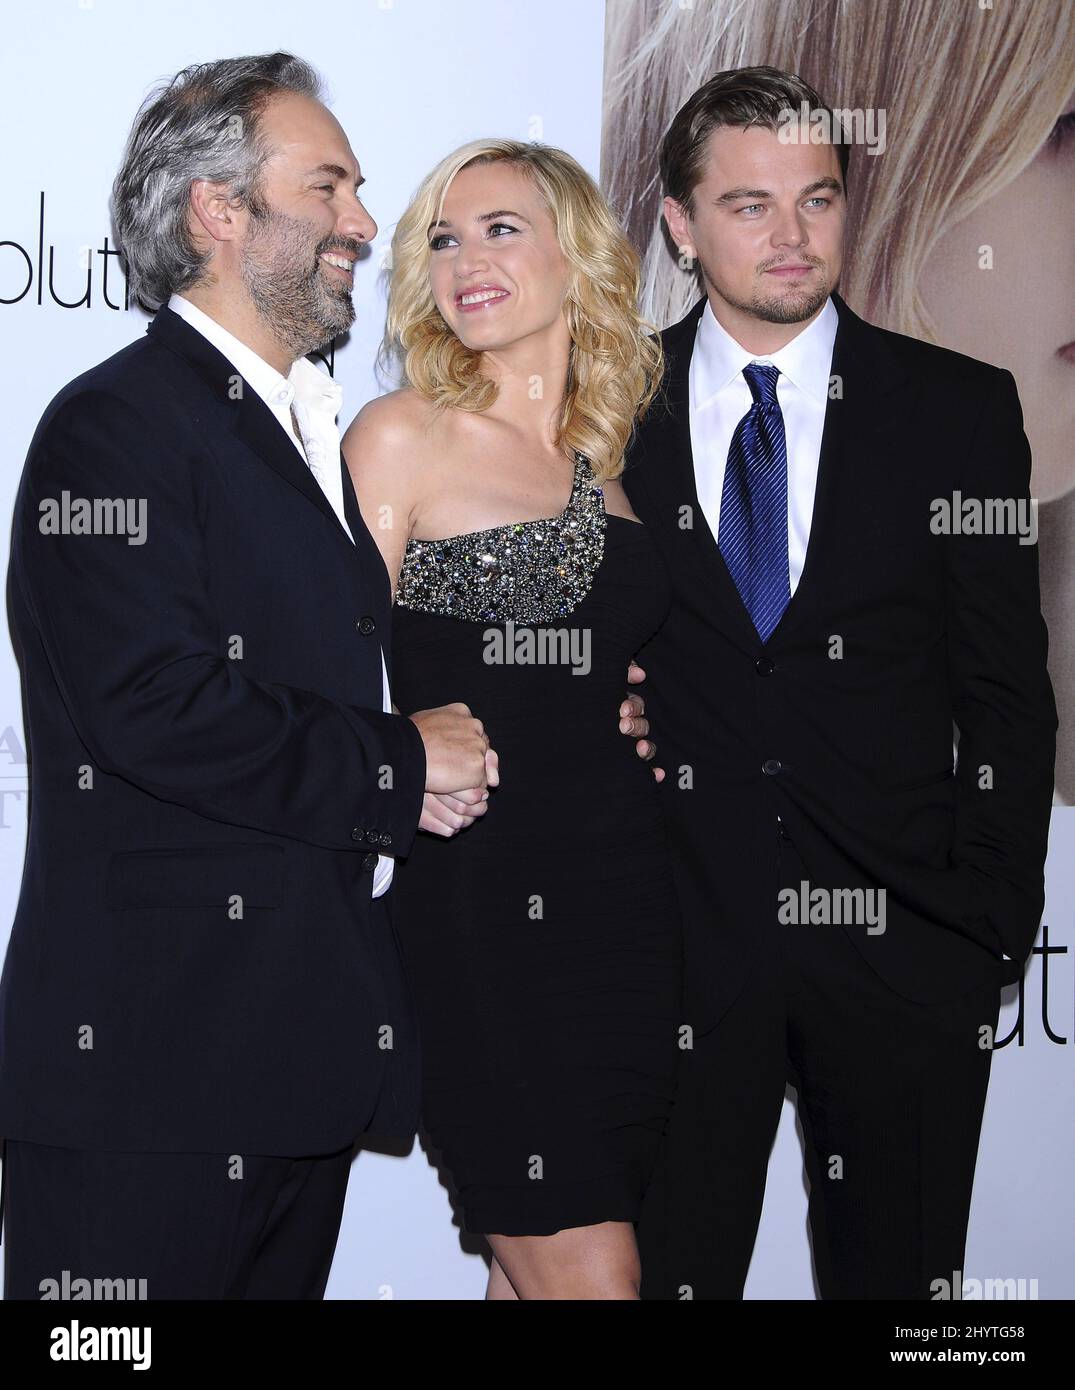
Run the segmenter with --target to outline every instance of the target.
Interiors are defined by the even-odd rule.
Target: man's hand
[[[620,732],[636,739],[635,752],[646,761],[652,760],[656,753],[656,745],[647,738],[649,731],[649,723],[645,716],[645,702],[639,694],[629,694],[620,707]],[[647,678],[642,668],[633,661],[629,664],[627,678],[629,684],[639,684]],[[661,782],[665,777],[665,769],[655,766],[652,770],[656,781]]]
[[[409,716],[422,737],[426,755],[426,792],[450,794],[457,797],[460,788],[484,790],[489,783],[487,755],[491,749],[481,721],[473,717],[466,704],[457,703],[418,712]]]
[[[485,814],[488,808],[488,788],[474,787],[453,794],[427,792],[424,797],[422,814],[419,823],[419,828],[428,832],[449,838],[468,826],[476,819]],[[486,754],[486,773],[489,788],[496,786],[499,780],[497,754],[490,747]]]

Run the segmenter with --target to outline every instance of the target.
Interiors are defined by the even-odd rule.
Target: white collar
[[[718,321],[708,299],[698,324],[691,364],[692,406],[701,410],[751,362],[770,362],[796,387],[820,403],[827,403],[832,355],[839,318],[830,296],[816,318],[784,346],[773,353],[761,356],[750,352],[728,333]]]
[[[296,396],[308,407],[330,409],[334,417],[338,412],[342,403],[342,387],[326,372],[304,357],[295,360],[286,378],[242,341],[183,295],[173,292],[166,306],[200,332],[232,363],[240,374],[267,404],[290,407]]]

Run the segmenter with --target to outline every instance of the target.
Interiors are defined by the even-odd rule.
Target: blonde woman
[[[692,268],[685,269],[662,222],[657,154],[662,134],[690,93],[718,71],[761,62],[789,70],[827,93],[836,107],[885,112],[885,149],[874,155],[861,146],[852,151],[845,263],[839,292],[855,311],[877,326],[925,339],[1011,370],[1017,383],[1033,457],[1032,494],[1039,499],[1042,605],[1050,631],[1050,670],[1061,714],[1055,800],[1075,804],[1075,629],[1070,616],[1075,597],[1075,388],[1075,260],[1069,251],[1075,207],[1075,7],[1050,0],[994,0],[990,6],[946,0],[775,0],[746,5],[737,0],[695,0],[689,8],[662,0],[611,0],[607,5],[602,186],[644,257],[643,313],[663,327],[681,319],[703,291]]]
[[[469,144],[443,160],[424,181],[394,234],[386,345],[402,359],[405,386],[365,406],[343,441],[361,507],[389,570],[396,599],[393,688],[403,711],[431,707],[442,689],[480,716],[500,757],[500,779],[482,813],[459,838],[423,836],[397,877],[398,922],[424,1046],[423,1122],[458,1191],[466,1228],[486,1235],[493,1250],[489,1298],[637,1299],[640,1274],[633,1226],[672,1103],[680,996],[679,926],[656,781],[613,722],[632,655],[661,623],[669,602],[668,584],[645,528],[634,518],[619,480],[625,445],[660,376],[659,344],[637,313],[638,261],[589,176],[566,153],[542,145],[492,139]],[[445,799],[446,830],[462,825],[466,805]]]

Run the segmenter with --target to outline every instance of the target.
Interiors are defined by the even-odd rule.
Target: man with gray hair
[[[417,1123],[417,1042],[386,897],[395,855],[406,854],[418,826],[447,835],[483,812],[496,761],[481,725],[462,704],[402,717],[392,709],[388,680],[390,597],[387,575],[358,511],[335,427],[341,389],[306,356],[349,328],[354,264],[377,230],[357,194],[363,178],[344,132],[322,102],[317,74],[289,53],[189,67],[148,97],[135,121],[113,192],[113,214],[134,297],[158,309],[144,337],[67,385],[48,406],[31,443],[16,502],[9,586],[13,630],[25,679],[32,798],[24,879],[0,989],[0,1132],[5,1138],[6,1298],[37,1298],[64,1277],[143,1280],[149,1298],[321,1298],[328,1278],[355,1137],[368,1131],[410,1140]],[[119,528],[47,524],[63,498],[136,500],[143,529],[136,545]]]

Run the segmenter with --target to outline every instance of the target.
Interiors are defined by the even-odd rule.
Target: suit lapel
[[[358,506],[351,477],[341,450],[341,477],[343,488],[343,500],[345,517],[357,547],[362,532],[366,532],[366,528]]]
[[[803,572],[788,605],[767,646],[773,648],[813,616],[822,616],[830,584],[842,582],[841,541],[856,524],[857,490],[848,484],[877,460],[898,421],[906,428],[908,378],[880,332],[857,317],[835,293],[832,297],[839,316],[808,545]],[[643,462],[649,463],[639,474],[665,525],[679,525],[680,508],[689,506],[694,526],[681,532],[685,554],[707,584],[713,599],[712,621],[745,651],[758,651],[760,640],[699,503],[689,422],[689,370],[696,329],[706,303],[703,298],[684,319],[663,334],[667,365],[664,384],[652,427],[644,432]]]
[[[849,581],[844,555],[849,540],[864,523],[863,506],[883,506],[884,460],[891,441],[906,432],[909,382],[903,368],[885,341],[887,335],[857,317],[840,297],[832,295],[839,319],[830,372],[830,396],[826,409],[809,537],[803,571],[784,615],[768,641],[772,647],[807,622],[823,618],[828,597]]]
[[[652,456],[640,475],[656,506],[662,524],[675,534],[677,550],[696,572],[711,600],[711,619],[733,641],[747,651],[757,647],[758,636],[723,559],[699,501],[691,439],[689,409],[689,370],[697,326],[707,301],[701,299],[681,321],[663,335],[666,365],[663,387],[655,405],[653,423],[645,432],[645,453]]]
[[[241,390],[235,391],[236,368],[213,344],[177,314],[163,306],[146,329],[154,340],[187,360],[212,389],[217,399],[231,408],[229,419],[235,436],[253,453],[329,518],[340,540],[353,549],[352,544],[327,497],[269,407],[243,378]]]
[[[354,540],[353,546],[363,567],[367,583],[379,596],[386,608],[391,608],[391,582],[379,549],[366,524],[359,507],[346,461],[341,452],[341,477],[345,517]]]

